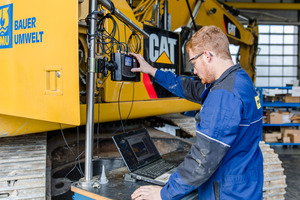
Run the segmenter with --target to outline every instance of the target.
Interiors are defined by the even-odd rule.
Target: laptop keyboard
[[[150,164],[145,167],[139,169],[134,172],[137,174],[138,174],[150,177],[151,178],[155,178],[159,176],[165,172],[166,172],[174,168],[175,166],[169,163],[162,159],[159,160],[154,162]]]

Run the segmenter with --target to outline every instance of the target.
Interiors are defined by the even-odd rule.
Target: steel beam
[[[300,3],[252,3],[234,2],[226,2],[227,5],[232,6],[235,8],[240,9],[261,10],[300,10]]]

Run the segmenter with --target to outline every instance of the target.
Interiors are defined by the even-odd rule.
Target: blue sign
[[[7,4],[9,5],[0,6],[0,49],[7,48],[12,48],[13,44],[13,4]]]

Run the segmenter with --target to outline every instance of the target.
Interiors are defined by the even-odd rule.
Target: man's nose
[[[196,74],[197,74],[196,68],[193,68],[193,73]]]

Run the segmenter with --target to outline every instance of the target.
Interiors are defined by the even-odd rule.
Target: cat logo
[[[150,34],[149,41],[149,57],[151,62],[163,63],[168,64],[175,64],[175,51],[174,51],[177,40],[175,39],[163,36],[160,36],[160,37],[156,34]]]
[[[149,34],[149,38],[144,38],[144,50],[143,54],[146,61],[148,62],[154,67],[163,71],[169,71],[178,74],[179,72],[180,55],[179,52],[180,48],[179,47],[180,44],[179,39],[179,34],[169,31],[161,29],[156,27],[150,26],[143,24],[143,30]],[[160,85],[154,83],[148,75],[149,74],[144,74],[142,79],[146,89],[149,95],[149,98],[154,99],[159,98],[170,97],[172,94]]]
[[[144,38],[144,56],[147,62],[150,62],[152,66],[159,69],[163,69],[167,71],[171,71],[177,73],[178,73],[179,69],[179,34],[172,32],[160,29],[159,28],[146,25],[144,25],[144,30],[149,34],[149,38]]]
[[[239,39],[241,39],[240,32],[236,25],[234,23],[230,18],[225,15],[224,16],[224,25],[225,33],[229,35],[233,36]]]
[[[227,26],[227,30],[228,34],[235,36],[236,34],[236,26],[233,24],[229,22]]]
[[[0,9],[0,49],[5,48],[12,48],[13,41],[11,40],[13,39],[12,34],[12,23],[13,17],[12,19],[13,8],[13,4],[7,4],[9,5],[1,6]]]

